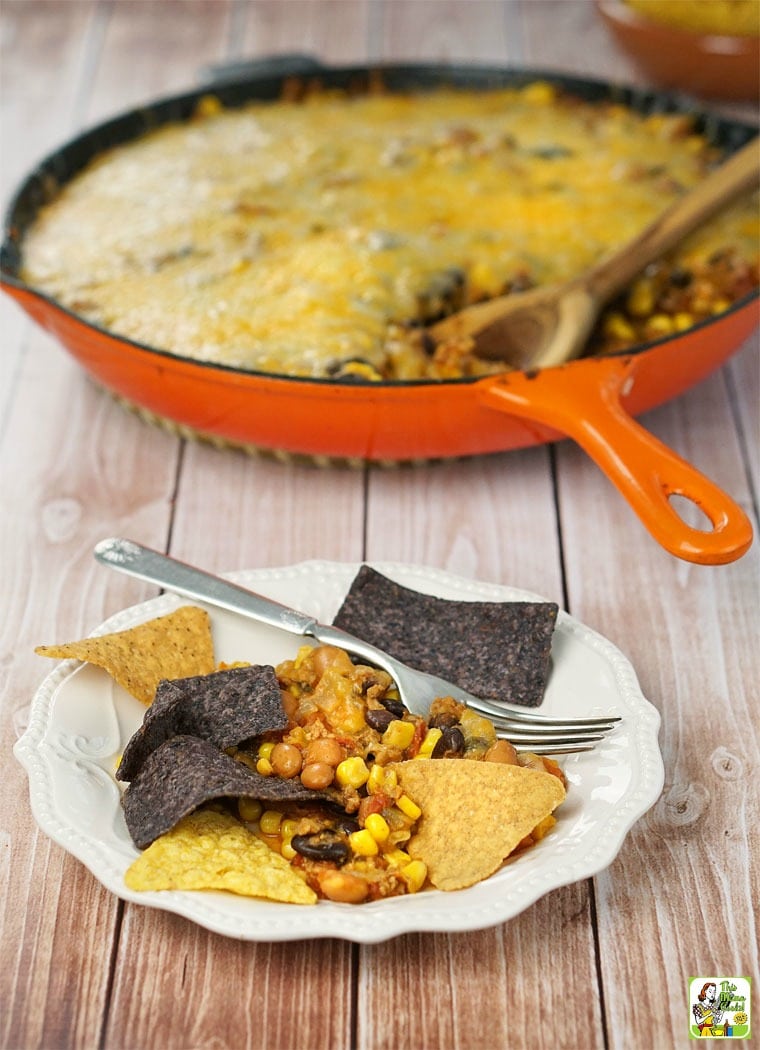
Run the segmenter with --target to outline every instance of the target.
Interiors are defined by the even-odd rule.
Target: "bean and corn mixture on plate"
[[[505,920],[548,890],[610,861],[632,821],[653,802],[661,782],[656,715],[641,695],[629,664],[615,648],[535,596],[409,566],[356,566],[311,562],[285,569],[240,574],[235,578],[321,617],[354,617],[363,582],[401,599],[396,619],[403,621],[404,594],[423,597],[437,613],[430,637],[439,647],[456,634],[460,612],[474,626],[478,611],[501,603],[505,614],[491,641],[508,646],[515,623],[535,606],[543,607],[550,622],[551,658],[547,659],[546,624],[524,628],[520,648],[537,681],[543,713],[622,713],[624,724],[594,752],[557,761],[516,751],[496,736],[491,722],[445,697],[435,701],[425,720],[405,710],[387,673],[354,662],[338,647],[304,644],[227,612],[206,610],[167,595],[114,617],[89,639],[38,648],[40,655],[63,659],[35,697],[29,728],[15,750],[29,772],[33,810],[44,831],[84,861],[104,884],[125,899],[178,912],[218,932],[261,941],[326,935],[373,942],[412,929],[473,929]],[[608,786],[601,799],[593,788],[599,779]],[[485,666],[489,639],[479,649]]]
[[[299,96],[225,109],[214,95],[202,99],[192,120],[163,126],[95,158],[41,209],[22,240],[23,281],[99,327],[144,345],[196,360],[278,375],[375,380],[445,379],[488,374],[505,366],[475,357],[471,341],[460,337],[433,345],[423,326],[475,301],[572,278],[633,237],[722,158],[687,113],[640,113],[622,103],[583,101],[544,80],[521,86],[477,90],[451,87],[411,94],[378,89],[360,95],[317,87]],[[606,310],[590,340],[589,352],[608,353],[680,332],[723,311],[758,286],[758,198],[741,198],[646,273]]]

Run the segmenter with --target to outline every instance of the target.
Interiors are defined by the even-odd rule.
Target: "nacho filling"
[[[251,745],[233,749],[234,758],[264,777],[298,781],[309,789],[334,793],[334,804],[276,803],[241,796],[233,806],[236,816],[255,835],[296,869],[319,898],[355,903],[416,892],[430,885],[429,866],[413,845],[426,813],[405,787],[407,764],[462,759],[460,775],[449,769],[449,790],[469,794],[470,763],[499,764],[551,775],[564,786],[563,772],[555,761],[530,754],[518,754],[509,742],[497,739],[493,723],[446,696],[435,701],[426,720],[411,713],[402,705],[390,676],[375,668],[354,664],[346,652],[333,646],[304,647],[293,660],[281,663],[276,669],[289,726],[284,732],[267,733]],[[529,847],[550,831],[556,820],[549,812],[520,836],[512,852]],[[463,833],[478,839],[478,798],[471,798],[473,815]],[[498,819],[510,822],[510,813],[501,813]]]

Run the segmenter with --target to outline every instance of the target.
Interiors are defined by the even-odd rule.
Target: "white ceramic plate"
[[[105,887],[125,900],[178,913],[211,930],[240,939],[268,942],[330,936],[372,944],[409,931],[463,931],[488,927],[512,918],[552,889],[594,875],[612,862],[632,824],[657,800],[663,785],[663,767],[658,745],[659,714],[643,697],[630,663],[609,641],[560,611],[553,642],[551,675],[541,712],[565,716],[620,714],[624,722],[593,752],[565,757],[563,763],[570,787],[552,834],[487,880],[471,888],[450,893],[432,891],[355,906],[322,901],[312,907],[274,903],[217,892],[131,892],[123,883],[124,872],[137,854],[123,821],[119,786],[113,776],[118,755],[143,718],[145,708],[96,667],[69,660],[57,665],[34,696],[28,729],[15,746],[15,755],[29,773],[31,806],[42,831],[84,863]],[[359,566],[313,561],[282,568],[230,574],[230,579],[330,623]],[[276,663],[295,654],[299,638],[210,607],[217,659]],[[440,597],[467,600],[542,600],[535,595],[501,586],[470,581],[434,569],[378,562],[374,567],[397,582]],[[166,594],[112,616],[94,634],[124,629],[173,609],[187,601]]]

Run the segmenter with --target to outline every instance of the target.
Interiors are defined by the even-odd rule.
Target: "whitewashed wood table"
[[[758,544],[738,563],[710,569],[677,561],[657,547],[598,470],[570,443],[406,470],[325,470],[222,451],[149,427],[95,388],[53,341],[4,296],[0,305],[2,680],[0,729],[5,760],[0,785],[0,1044],[5,1048],[290,1048],[671,1047],[687,1045],[687,979],[696,974],[758,975],[757,936],[751,904],[758,882],[747,834],[758,826]],[[122,904],[37,828],[30,812],[27,779],[10,750],[27,723],[30,699],[49,667],[32,653],[36,643],[81,636],[114,612],[156,593],[155,589],[100,570],[91,557],[95,542],[114,533],[129,536],[215,571],[284,565],[312,558],[420,563],[546,595],[613,641],[635,665],[644,693],[661,712],[665,786],[660,800],[633,829],[613,865],[593,879],[558,889],[503,926],[465,934],[410,934],[372,946],[325,940],[268,944],[225,939],[168,913]],[[587,0],[263,2],[239,0],[4,0],[2,11],[2,202],[34,162],[82,127],[140,102],[194,85],[200,68],[226,59],[300,50],[332,62],[433,59],[528,65],[634,81],[638,74],[616,50]],[[698,388],[646,416],[644,424],[735,497],[757,524],[758,456],[758,362],[755,340]]]

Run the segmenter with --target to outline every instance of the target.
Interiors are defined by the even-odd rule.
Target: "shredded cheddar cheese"
[[[475,91],[449,89],[420,94],[314,92],[297,101],[255,102],[238,109],[223,109],[213,97],[203,101],[192,121],[162,127],[98,157],[41,210],[23,243],[23,278],[83,317],[124,337],[183,356],[251,370],[316,377],[409,378],[475,374],[496,368],[450,346],[432,354],[418,325],[475,300],[573,276],[637,233],[673,199],[700,180],[716,154],[683,115],[640,115],[621,105],[587,103],[563,97],[547,82],[521,88]],[[721,251],[755,267],[758,231],[756,208],[743,200],[687,243],[676,256],[679,267],[700,270]]]

